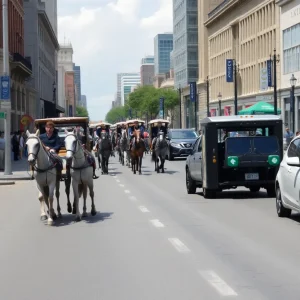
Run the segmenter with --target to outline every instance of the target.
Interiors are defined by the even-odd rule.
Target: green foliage
[[[129,94],[129,98],[126,104],[127,110],[128,112],[130,107],[134,111],[138,111],[139,115],[148,112],[148,114],[154,115],[158,114],[159,110],[159,100],[162,96],[165,100],[164,102],[165,106],[165,114],[169,110],[171,110],[179,104],[179,100],[178,95],[176,91],[171,89],[161,89],[163,88],[158,89],[152,86],[142,86],[137,89],[133,92]]]
[[[89,117],[89,116],[88,112],[86,108],[81,106],[76,106],[76,116],[79,117]]]
[[[128,116],[128,110],[126,113],[125,107],[113,107],[106,115],[105,120],[109,123],[113,124],[118,122],[122,120],[125,120]]]
[[[179,99],[178,95],[176,91],[171,89],[158,89],[153,86],[143,86],[138,88],[133,92],[129,94],[124,107],[117,107],[113,108],[107,113],[106,117],[106,121],[113,124],[122,120],[128,119],[130,108],[132,113],[132,118],[135,118],[137,113],[139,118],[145,117],[148,112],[148,116],[156,116],[159,111],[159,100],[162,96],[165,100],[164,102],[165,106],[165,117],[169,111],[172,116],[175,107],[179,105]]]

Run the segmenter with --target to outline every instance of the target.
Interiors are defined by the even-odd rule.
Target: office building
[[[76,104],[75,81],[75,74],[73,66],[73,48],[71,43],[66,43],[61,45],[60,44],[60,49],[58,53],[58,66],[63,68],[58,68],[63,72],[60,76],[64,76],[64,87],[59,87],[60,93],[61,91],[60,98],[64,102],[65,110],[65,116],[71,116],[69,117],[75,116],[76,110]]]
[[[128,95],[132,92],[132,88],[133,88],[141,84],[141,78],[139,73],[132,73],[129,75],[123,75],[121,78],[121,105],[124,105],[126,100],[127,100]],[[128,72],[127,74],[129,74]]]
[[[279,99],[281,104],[281,108],[283,121],[291,130],[298,131],[300,126],[300,115],[299,111],[300,107],[300,37],[300,0],[291,0],[289,1],[277,0],[276,3],[280,8],[280,33],[281,37],[280,42],[281,44],[280,48],[281,66],[280,79],[281,85],[278,87],[280,88]],[[295,116],[295,127],[293,124],[293,120],[290,102],[291,82],[291,78],[293,74],[296,79],[295,83],[295,96],[293,104],[294,104]]]
[[[80,104],[81,98],[81,70],[80,66],[75,65],[75,62],[73,65],[74,74],[74,78],[76,89],[76,103]]]
[[[173,51],[174,61],[174,80],[176,88],[187,86],[190,82],[198,82],[198,7],[197,0],[181,1],[173,0],[173,31],[174,47]]]
[[[81,105],[87,109],[87,99],[86,95],[81,95]]]
[[[161,74],[163,74],[169,72],[170,68],[170,53],[173,49],[173,34],[171,33],[165,33],[163,34],[158,34],[154,39],[154,70],[155,76]]]
[[[25,55],[31,58],[31,62],[33,67],[33,76],[32,80],[28,82],[28,86],[36,91],[35,108],[35,117],[56,117],[62,112],[64,112],[64,108],[59,105],[57,99],[57,83],[58,79],[57,72],[57,52],[59,48],[56,32],[52,26],[46,11],[46,3],[39,0],[24,1],[25,20],[24,25],[25,38],[24,36],[25,46]],[[57,21],[57,17],[53,13],[52,18],[53,24]]]
[[[143,58],[142,57],[140,71],[141,82],[141,86],[149,85],[153,85],[154,69],[154,56],[147,56]]]
[[[199,29],[199,84],[198,88],[200,99],[200,118],[206,116],[206,89],[207,85],[206,78],[209,77],[209,89],[210,93],[209,102],[209,111],[211,115],[230,115],[234,114],[234,83],[226,81],[226,69],[225,67],[226,59],[233,59],[238,65],[237,81],[238,91],[238,111],[252,105],[258,101],[264,101],[273,104],[273,88],[267,87],[265,75],[266,63],[275,48],[279,51],[280,47],[279,16],[279,8],[275,4],[275,0],[265,0],[239,1],[231,0],[223,1],[212,10],[210,5],[213,2],[202,0],[199,7],[199,12],[209,10],[206,16],[200,13],[198,20],[199,24],[204,23],[205,28]],[[221,96],[221,109],[219,110],[218,94]],[[280,85],[280,78],[278,78],[277,84]]]

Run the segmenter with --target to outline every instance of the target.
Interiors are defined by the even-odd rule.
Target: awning
[[[262,102],[257,102],[257,103],[238,112],[239,115],[256,115],[261,114],[259,115],[268,114],[273,114],[275,113],[274,108],[274,106],[266,102],[260,101]],[[281,109],[277,108],[277,114],[279,114],[281,113]]]

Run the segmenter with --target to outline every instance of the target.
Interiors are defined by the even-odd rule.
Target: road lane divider
[[[178,252],[183,253],[187,253],[191,252],[189,248],[182,242],[177,238],[168,238],[169,241]]]
[[[204,271],[198,271],[202,278],[206,280],[214,289],[218,291],[221,296],[238,296],[238,294],[221,278],[212,270],[206,270]]]

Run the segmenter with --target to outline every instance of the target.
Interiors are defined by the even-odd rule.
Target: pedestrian
[[[12,137],[11,142],[12,149],[14,158],[14,161],[18,161],[19,157],[19,140],[17,134],[17,132],[15,131]]]

